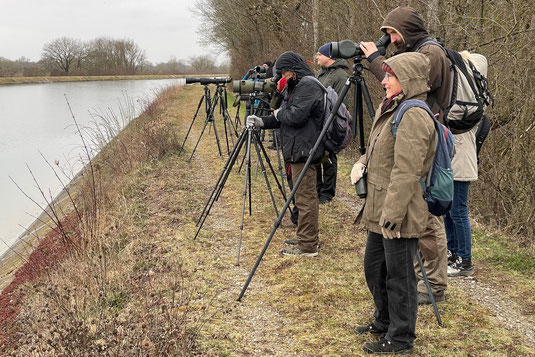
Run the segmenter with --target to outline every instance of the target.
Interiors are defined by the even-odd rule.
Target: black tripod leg
[[[355,101],[356,105],[355,107],[356,113],[355,117],[358,121],[359,135],[359,150],[361,154],[365,154],[365,148],[364,127],[363,110],[362,93],[362,89],[359,83],[355,87]]]
[[[424,265],[421,258],[419,250],[418,249],[417,254],[418,263],[422,272],[423,277],[425,285],[426,285],[427,291],[432,304],[437,321],[438,325],[442,327],[443,326],[436,302],[430,286],[424,266]]]
[[[274,134],[274,141],[276,149],[278,163],[278,167],[281,178],[282,189],[283,197],[286,198],[286,190],[285,186],[284,181],[286,178],[286,174],[284,169],[283,171],[281,156],[281,150],[279,140],[275,134],[275,131]]]
[[[240,173],[246,158],[246,157],[245,153],[242,159],[241,163],[238,169],[238,173]]]
[[[263,175],[265,179],[266,183],[271,199],[275,212],[276,216],[278,216],[279,212],[277,208],[275,198],[273,194],[271,186],[268,178],[266,169],[261,156],[261,151],[259,147],[259,143],[256,134],[253,139],[254,139],[254,143],[257,154],[258,162],[260,165]]]
[[[191,123],[188,130],[181,147],[178,154],[180,155],[180,154],[183,150],[185,143],[189,135],[193,125],[195,121],[198,114],[200,108],[205,98],[205,95],[203,95],[200,100],[194,115]]]
[[[209,122],[209,121],[210,120],[206,119],[202,130],[200,135],[192,152],[190,158],[186,161],[190,162],[192,158],[195,153],[198,146],[202,137]]]
[[[230,144],[228,138],[228,133],[229,131],[227,127],[227,121],[224,115],[223,116],[223,120],[224,128],[226,143],[227,150],[227,154],[230,155]],[[232,146],[233,144],[234,146],[233,140],[231,135]]]
[[[224,111],[224,116],[229,123],[230,128],[233,130],[235,136],[238,137],[239,135],[238,136],[237,126],[233,123],[227,108],[225,106]],[[238,106],[238,110],[239,112],[239,108]]]
[[[228,176],[227,171],[230,172],[235,161],[238,153],[246,137],[246,132],[244,131],[238,140],[238,142],[233,151],[226,162],[220,175],[216,183],[213,188],[209,198],[206,203],[202,212],[197,221],[196,225],[198,226],[205,213],[208,215],[209,209],[207,214],[206,210],[210,204],[212,198],[218,197],[213,195],[220,190],[218,189],[223,187],[226,179]]]
[[[237,128],[241,126],[241,121],[239,115],[240,114],[241,102],[239,102],[236,108],[236,115],[234,120],[234,124],[235,128]]]
[[[218,100],[220,99],[219,96],[216,96],[211,110],[210,116],[213,128],[214,128],[214,132],[216,139],[217,146],[218,148],[219,154],[222,158],[222,152],[220,142],[217,130],[217,125],[216,127],[214,112],[215,114],[215,108],[217,105]]]
[[[240,264],[240,258],[243,233],[244,220],[246,199],[248,188],[249,185],[249,199],[250,197],[250,157],[251,135],[252,129],[247,129],[248,134],[247,136],[246,159],[247,161],[244,182],[244,186],[242,204],[241,220],[240,229],[240,233],[237,250],[237,260],[236,265],[239,266]]]
[[[231,156],[233,156],[232,166],[230,167],[229,168],[225,175],[223,183],[224,181],[225,183],[227,179],[230,174],[235,163],[243,146],[246,141],[247,134],[247,130],[244,130],[242,133],[243,138],[239,144],[234,148],[232,154],[231,152]],[[223,187],[221,186],[219,190],[217,192],[215,198],[216,201],[219,200]],[[235,149],[238,148],[237,150]]]
[[[197,223],[198,229],[193,240],[197,239],[197,237],[203,226],[206,219],[210,213],[213,205],[219,198],[229,175],[241,149],[247,137],[247,133],[244,129],[238,143],[234,149],[227,162],[228,166],[224,168],[219,177],[218,182],[214,187],[211,194]]]
[[[271,163],[271,161],[263,144],[260,140],[257,133],[257,139],[261,150],[273,176],[275,180],[279,190],[281,193],[285,201],[287,198],[286,193],[281,183],[278,179],[276,172]],[[280,165],[280,157],[279,159],[279,167]],[[292,210],[290,210],[293,214]],[[292,202],[295,204],[293,201]]]
[[[366,85],[364,77],[362,77],[360,81],[360,85],[362,96],[363,97],[366,104],[367,110],[373,122],[375,114],[375,113],[368,89]]]

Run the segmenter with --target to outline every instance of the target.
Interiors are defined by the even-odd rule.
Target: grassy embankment
[[[362,273],[365,234],[352,224],[358,202],[347,178],[354,158],[348,153],[339,157],[339,176],[336,200],[320,207],[320,253],[319,258],[281,257],[282,240],[294,233],[291,223],[279,228],[242,302],[235,301],[272,227],[275,216],[261,171],[253,181],[253,213],[245,218],[240,267],[235,266],[243,196],[243,174],[233,170],[219,200],[215,204],[197,240],[193,241],[196,230],[195,223],[226,161],[218,156],[213,133],[206,132],[192,161],[186,161],[200,132],[200,123],[196,124],[188,140],[185,153],[180,155],[172,148],[158,160],[146,161],[121,175],[113,175],[120,183],[109,195],[105,213],[101,218],[101,235],[87,247],[88,252],[67,259],[39,282],[26,285],[20,292],[24,298],[14,330],[26,337],[15,339],[15,354],[43,351],[63,351],[74,354],[102,352],[119,355],[142,353],[153,355],[181,355],[193,351],[204,355],[225,356],[252,355],[302,355],[306,356],[363,355],[361,345],[372,337],[356,337],[352,331],[354,325],[370,321],[374,307]],[[419,308],[415,356],[470,356],[535,355],[535,351],[524,344],[520,333],[506,330],[494,315],[476,301],[466,297],[461,289],[450,284],[447,301],[438,305],[446,328],[438,328],[431,306]],[[477,279],[486,281],[518,302],[532,318],[535,314],[534,259],[503,238],[476,229],[474,236],[474,259]],[[191,86],[168,96],[158,117],[173,128],[182,141],[202,92],[201,86]],[[277,192],[278,207],[283,205]],[[270,161],[277,166],[274,155]]]

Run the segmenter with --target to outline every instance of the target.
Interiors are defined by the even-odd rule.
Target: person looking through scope
[[[433,112],[437,114],[437,119],[443,124],[444,109],[449,106],[451,82],[449,62],[442,48],[435,44],[423,44],[430,38],[424,24],[423,20],[416,10],[408,6],[402,6],[394,9],[386,16],[380,29],[390,36],[391,41],[398,48],[392,56],[409,52],[418,52],[424,54],[429,58],[431,65],[429,77],[430,90],[427,94],[426,102]],[[447,241],[442,217],[438,217],[428,212],[428,220],[426,232],[419,238],[419,248],[435,302],[445,301],[445,291],[447,287],[447,268],[448,264],[447,251]],[[379,53],[376,44],[372,42],[360,42],[360,48],[370,63],[369,69],[380,82],[384,75],[381,67],[386,58]],[[423,280],[423,275],[416,261],[415,266],[418,278],[418,304],[430,304],[431,300]]]
[[[318,138],[322,128],[324,109],[324,99],[323,90],[315,80],[307,80],[308,75],[313,78],[314,74],[299,54],[289,51],[280,55],[275,64],[275,79],[286,79],[286,86],[287,96],[280,108],[275,110],[273,115],[259,117],[254,115],[247,116],[246,125],[261,128],[276,128],[280,127],[283,157],[285,162],[291,163],[292,178],[295,183],[303,169],[311,151]],[[298,255],[308,257],[318,256],[319,234],[319,206],[316,185],[316,165],[310,165],[307,169],[304,177],[295,194],[295,202],[299,212],[296,239],[289,239],[284,242],[290,246],[280,252],[284,255]],[[319,163],[324,156],[325,150],[322,143],[312,158],[314,163]]]
[[[435,153],[435,122],[424,108],[412,107],[406,111],[394,137],[391,123],[397,108],[404,102],[410,99],[425,100],[428,89],[427,82],[431,62],[425,55],[417,53],[405,53],[386,60],[382,65],[384,76],[382,82],[386,95],[376,113],[369,136],[366,153],[360,157],[351,173],[351,180],[353,184],[360,180],[366,170],[367,186],[367,197],[357,217],[357,223],[361,223],[368,231],[364,262],[365,278],[375,304],[374,320],[369,325],[357,326],[354,330],[356,334],[372,334],[384,336],[378,341],[364,343],[363,350],[368,353],[407,353],[412,352],[417,314],[417,283],[413,262],[416,256],[419,237],[424,233],[427,223],[428,209],[419,180],[429,172]]]

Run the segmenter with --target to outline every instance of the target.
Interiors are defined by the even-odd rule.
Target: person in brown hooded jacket
[[[427,95],[426,102],[434,113],[438,113],[437,118],[444,125],[443,110],[449,105],[451,86],[451,80],[449,64],[443,49],[434,44],[424,44],[430,37],[425,27],[423,20],[416,10],[408,6],[400,6],[391,11],[385,18],[381,27],[382,31],[390,35],[391,41],[397,48],[393,55],[409,52],[417,52],[425,54],[429,58],[431,65],[429,80],[430,89]],[[442,217],[437,217],[428,212],[428,220],[426,232],[420,237],[419,245],[424,265],[434,297],[437,302],[445,300],[444,292],[447,286],[447,268],[448,264],[447,249],[447,241]],[[381,68],[386,57],[380,55],[375,44],[371,42],[361,42],[361,48],[370,63],[369,68],[379,81],[383,76]],[[420,268],[416,262],[415,267],[418,278],[418,304],[424,304],[431,302],[424,283]]]
[[[386,95],[375,115],[367,145],[366,154],[362,155],[356,165],[358,170],[352,170],[351,179],[354,184],[362,175],[362,166],[367,168],[367,197],[357,219],[368,231],[364,262],[365,277],[376,307],[373,322],[368,325],[355,327],[356,334],[372,333],[386,336],[378,341],[364,343],[364,351],[370,353],[406,353],[413,349],[417,311],[417,282],[413,264],[416,254],[419,238],[426,230],[428,210],[420,180],[426,176],[431,166],[435,152],[435,123],[425,109],[413,107],[406,111],[394,137],[391,124],[396,109],[405,101],[411,99],[425,100],[429,88],[427,84],[430,65],[429,59],[421,53],[404,53],[383,62],[384,77],[382,84],[386,90]]]

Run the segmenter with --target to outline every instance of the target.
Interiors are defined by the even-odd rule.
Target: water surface
[[[32,222],[42,211],[24,195],[11,180],[10,177],[29,195],[40,203],[45,203],[27,167],[29,167],[44,192],[49,196],[56,196],[61,190],[61,185],[39,152],[53,165],[58,164],[73,173],[80,169],[81,141],[75,130],[73,119],[66,102],[65,94],[69,101],[76,119],[81,126],[87,126],[95,118],[90,114],[100,111],[108,112],[112,110],[119,116],[119,106],[125,107],[124,100],[125,94],[133,102],[136,113],[140,111],[144,102],[152,100],[159,89],[172,85],[184,85],[184,79],[171,79],[167,80],[142,80],[23,84],[0,86],[0,237],[10,245]],[[8,248],[0,241],[0,255]]]

